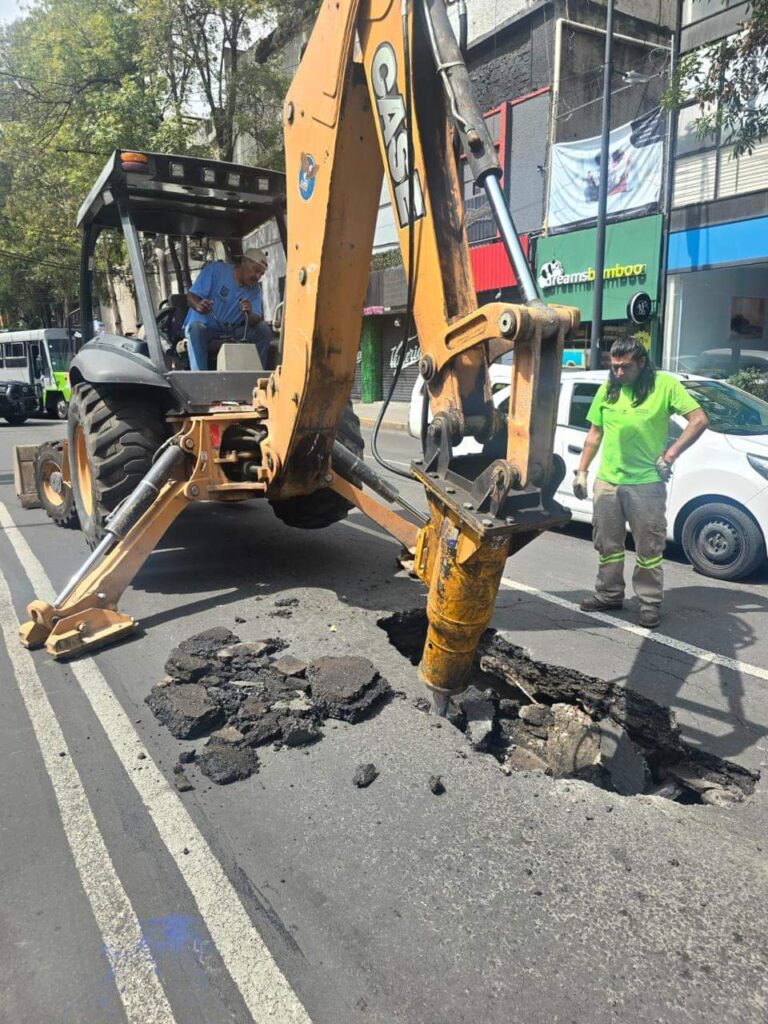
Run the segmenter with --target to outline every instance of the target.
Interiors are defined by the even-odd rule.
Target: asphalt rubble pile
[[[307,664],[284,652],[287,645],[283,640],[243,641],[227,628],[217,627],[191,637],[172,650],[165,664],[166,675],[153,688],[145,700],[156,717],[179,740],[208,737],[201,751],[183,751],[174,770],[174,781],[180,792],[193,788],[185,769],[193,761],[202,773],[218,784],[226,784],[251,775],[259,769],[258,748],[271,743],[275,748],[305,746],[323,738],[322,723],[331,718],[355,724],[378,709],[393,694],[390,685],[366,658],[358,657],[322,657]]]
[[[556,778],[578,778],[626,796],[650,794],[684,803],[730,806],[744,801],[754,790],[758,776],[737,765],[694,748],[682,740],[673,712],[635,691],[568,668],[534,661],[519,647],[505,640],[494,630],[487,630],[478,648],[470,687],[450,700],[446,718],[465,734],[473,749],[493,755],[505,771],[539,771]],[[395,613],[378,620],[393,645],[415,665],[421,657],[427,628],[426,613],[419,609]],[[431,702],[419,697],[415,706],[428,712]]]

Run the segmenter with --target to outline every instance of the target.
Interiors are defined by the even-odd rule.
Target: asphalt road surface
[[[421,692],[415,670],[376,623],[384,612],[422,606],[425,589],[397,569],[395,544],[359,514],[319,534],[282,527],[265,504],[192,506],[173,527],[125,595],[121,607],[141,620],[141,630],[124,643],[65,666],[16,645],[16,630],[31,597],[50,597],[87,555],[81,535],[56,529],[40,511],[22,511],[13,492],[11,446],[63,434],[62,425],[34,421],[19,428],[0,426],[0,856],[0,1020],[5,1024],[212,1024],[253,1021],[328,1024],[479,1024],[765,1022],[768,996],[766,794],[761,783],[748,803],[729,809],[612,794],[588,784],[528,774],[504,775],[493,758],[472,752],[462,734],[412,705]],[[695,574],[674,551],[669,553],[664,620],[654,635],[636,627],[634,602],[616,616],[580,614],[577,601],[591,588],[596,563],[586,529],[575,528],[542,537],[509,562],[492,624],[539,659],[568,666],[628,686],[672,709],[689,743],[757,772],[765,770],[768,722],[768,571],[740,584],[717,583]],[[191,771],[194,790],[180,795],[169,782],[182,744],[156,723],[144,701],[171,648],[183,637],[222,624],[248,639],[282,637],[298,657],[363,652],[404,695],[363,724],[327,726],[324,740],[306,749],[265,750],[258,775],[222,788]],[[382,438],[389,457],[407,465],[416,445],[403,433]],[[362,761],[376,763],[381,775],[367,790],[352,785],[353,770]],[[274,617],[276,598],[298,598],[292,617]],[[447,792],[435,797],[427,781],[440,773]],[[403,492],[424,504],[418,486],[404,480]]]

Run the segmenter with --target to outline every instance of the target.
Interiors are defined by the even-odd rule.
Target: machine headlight
[[[761,456],[752,454],[748,454],[747,457],[749,463],[756,472],[760,474],[763,478],[768,479],[768,457]]]

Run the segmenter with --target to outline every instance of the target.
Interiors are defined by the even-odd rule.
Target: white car
[[[765,561],[768,536],[768,403],[717,379],[673,373],[694,396],[709,417],[709,429],[676,461],[668,490],[668,539],[681,544],[688,560],[704,575],[733,581],[749,575]],[[556,496],[558,501],[571,510],[574,521],[592,522],[592,499],[581,501],[573,495],[572,482],[589,425],[585,418],[597,389],[607,376],[607,371],[564,372],[562,376],[554,449],[565,461],[566,474]],[[496,406],[504,411],[509,401],[510,366],[491,366],[491,377]],[[408,427],[413,436],[419,437],[423,385],[418,380],[413,390]],[[468,437],[454,452],[459,455],[481,452],[482,445]],[[686,421],[677,415],[670,421],[670,442],[681,433]],[[503,454],[497,438],[494,453]],[[596,463],[589,477],[592,486]]]

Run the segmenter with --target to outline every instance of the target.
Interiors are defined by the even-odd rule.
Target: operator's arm
[[[586,473],[597,454],[601,444],[603,436],[603,429],[592,424],[588,432],[584,444],[577,472],[580,473]]]
[[[708,419],[702,408],[697,408],[685,415],[687,425],[678,439],[674,441],[664,453],[663,457],[666,462],[671,464],[688,448],[696,441],[708,426]]]
[[[212,267],[214,265],[209,263],[202,269],[193,286],[194,290],[190,290],[187,294],[187,301],[189,306],[195,311],[203,315],[210,313],[213,307],[213,303],[210,298],[211,282],[213,274]]]

